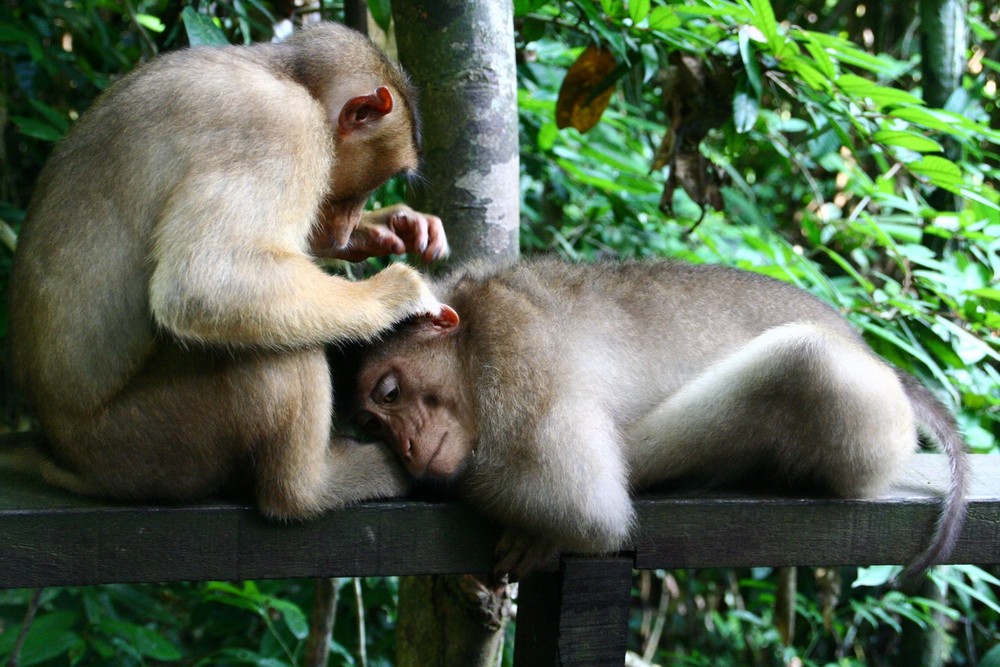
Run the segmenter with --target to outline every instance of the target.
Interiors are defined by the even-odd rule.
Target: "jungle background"
[[[568,0],[515,0],[514,19],[517,60],[522,254],[552,252],[573,259],[662,256],[728,264],[787,280],[816,293],[847,316],[882,356],[919,377],[954,410],[972,451],[996,454],[1000,414],[1000,198],[998,194],[1000,11],[992,2],[796,0]],[[645,572],[636,575],[631,643],[633,664],[708,665],[1000,665],[1000,608],[997,573],[973,566],[939,566],[922,594],[904,594],[890,585],[893,567]],[[4,294],[19,227],[39,170],[53,146],[107,85],[157,53],[186,46],[267,40],[316,15],[341,21],[350,9],[335,1],[313,6],[266,0],[0,0],[0,287]],[[0,590],[0,658],[21,665],[287,665],[299,663],[309,635],[308,617],[316,582],[299,580]],[[341,580],[329,665],[393,665],[398,580]],[[3,430],[30,429],[31,421],[4,371],[0,379]],[[370,31],[392,51],[392,17],[388,0],[368,1]],[[388,204],[405,196],[403,183],[380,190],[375,203]],[[908,659],[916,645],[933,648],[916,662]],[[6,305],[0,301],[0,338],[6,335]]]

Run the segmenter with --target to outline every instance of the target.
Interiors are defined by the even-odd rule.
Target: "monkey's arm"
[[[310,346],[338,340],[366,340],[411,315],[440,312],[439,304],[415,269],[394,264],[368,281],[354,282],[328,275],[315,265],[304,249],[315,208],[306,192],[286,194],[281,186],[294,190],[294,183],[265,184],[254,172],[241,179],[238,164],[226,176],[187,177],[166,207],[155,232],[151,257],[153,265],[149,296],[151,313],[158,324],[180,338],[208,343],[276,347]]]
[[[547,557],[551,548],[582,552],[605,552],[619,549],[632,527],[633,509],[628,490],[627,473],[618,437],[611,419],[595,400],[569,396],[559,401],[542,421],[530,443],[509,443],[500,456],[490,456],[489,468],[477,470],[463,489],[469,499],[510,527],[498,550],[497,574],[504,570],[521,575]]]

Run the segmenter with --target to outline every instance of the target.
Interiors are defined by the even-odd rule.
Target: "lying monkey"
[[[433,291],[446,306],[440,316],[415,319],[367,352],[358,372],[358,414],[361,425],[391,443],[412,475],[446,480],[479,509],[513,527],[500,543],[495,574],[521,576],[554,548],[586,552],[616,551],[627,537],[635,517],[629,493],[666,481],[687,479],[715,485],[762,478],[772,487],[794,487],[842,497],[870,496],[885,488],[918,446],[917,429],[940,445],[951,461],[952,482],[933,543],[907,570],[913,575],[948,554],[960,531],[964,515],[965,459],[963,442],[948,410],[912,378],[883,363],[839,314],[803,290],[760,275],[722,267],[663,262],[578,265],[538,259],[503,268],[474,267],[438,283]]]

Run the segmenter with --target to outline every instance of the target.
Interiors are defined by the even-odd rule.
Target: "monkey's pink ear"
[[[431,318],[431,325],[436,329],[445,332],[452,330],[459,324],[460,318],[457,312],[452,308],[446,304],[441,304],[441,313],[437,316]]]
[[[452,333],[459,323],[460,319],[456,311],[446,304],[440,304],[441,312],[437,315],[423,315],[412,318],[406,324],[416,329],[437,334],[447,334]]]
[[[340,134],[347,134],[366,126],[390,113],[394,104],[392,94],[386,86],[380,86],[372,94],[354,97],[348,100],[344,105],[339,116],[338,126]]]

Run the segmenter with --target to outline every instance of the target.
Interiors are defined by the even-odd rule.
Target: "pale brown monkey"
[[[885,488],[917,446],[918,427],[950,456],[953,481],[932,546],[909,568],[911,573],[923,570],[951,549],[963,523],[965,474],[964,446],[950,414],[923,386],[879,360],[840,315],[804,291],[764,276],[721,267],[662,262],[577,265],[538,259],[504,268],[479,268],[459,273],[434,287],[439,300],[450,305],[439,316],[418,318],[370,349],[358,369],[357,408],[361,423],[393,446],[411,474],[450,482],[474,505],[511,527],[500,544],[495,574],[521,575],[553,547],[586,552],[616,551],[628,535],[633,519],[631,492],[682,479],[710,485],[761,480],[771,488],[792,487],[844,497],[867,496]]]
[[[264,513],[281,517],[303,517],[362,498],[399,494],[408,487],[404,471],[380,447],[331,438],[332,394],[324,343],[369,339],[401,319],[440,308],[418,272],[395,264],[365,282],[351,282],[325,273],[312,260],[318,256],[351,259],[407,251],[432,260],[448,251],[440,220],[402,207],[361,214],[369,193],[393,175],[414,171],[418,162],[418,126],[413,92],[405,75],[362,35],[334,23],[304,30],[285,44],[190,49],[162,56],[113,85],[76,124],[46,164],[30,206],[15,259],[10,306],[13,370],[50,440],[54,460],[43,467],[46,479],[75,491],[130,500],[179,500],[239,489],[253,493]]]

